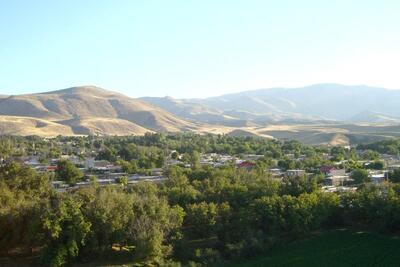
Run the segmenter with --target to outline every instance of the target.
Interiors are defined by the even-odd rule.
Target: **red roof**
[[[241,168],[244,168],[253,167],[257,164],[250,162],[241,162],[243,163],[239,163],[237,166]]]
[[[320,171],[324,173],[327,173],[332,172],[330,171],[337,169],[333,166],[321,166],[320,169]]]
[[[49,171],[55,171],[59,168],[56,166],[48,166],[47,169]]]

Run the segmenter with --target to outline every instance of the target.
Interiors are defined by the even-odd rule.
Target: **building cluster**
[[[122,167],[114,163],[104,160],[97,160],[92,157],[81,157],[73,155],[62,155],[58,158],[51,159],[47,161],[41,161],[39,156],[32,155],[34,156],[18,157],[13,157],[12,160],[20,163],[26,166],[28,166],[40,173],[46,172],[53,176],[57,169],[57,163],[61,160],[67,160],[73,163],[84,175],[84,180],[71,186],[62,181],[56,180],[51,181],[54,188],[59,191],[88,186],[94,182],[94,181],[101,186],[119,183],[119,179],[122,177],[126,178],[128,184],[134,184],[140,181],[144,181],[161,182],[165,180],[165,178],[162,174],[162,169],[156,168],[149,170],[149,175],[129,174],[123,171]]]
[[[53,180],[52,185],[58,190],[64,190],[72,188],[88,186],[95,181],[100,185],[120,184],[122,177],[125,184],[133,184],[143,181],[161,182],[167,179],[164,175],[162,168],[154,168],[146,171],[146,175],[138,174],[131,174],[124,172],[122,166],[105,160],[97,160],[93,157],[86,156],[82,153],[73,155],[62,155],[57,158],[43,160],[37,155],[14,157],[11,159],[34,169],[38,172],[46,172],[50,174],[55,173],[58,161],[63,160],[68,160],[81,170],[84,175],[84,180],[71,186],[62,181]],[[355,190],[356,186],[352,177],[352,171],[339,166],[345,166],[348,161],[344,160],[331,165],[321,166],[317,172],[309,173],[303,169],[289,169],[285,170],[277,166],[271,167],[266,170],[274,179],[280,179],[287,177],[312,176],[316,174],[320,174],[324,175],[324,184],[323,189],[327,191]],[[224,166],[235,166],[240,169],[250,171],[257,167],[257,161],[265,156],[262,155],[249,154],[238,156],[214,153],[200,154],[199,164],[203,166],[208,165],[216,168]],[[374,170],[367,167],[370,180],[374,183],[381,183],[387,180],[389,171],[400,168],[400,161],[398,157],[382,154],[381,159],[385,166],[380,170]],[[190,163],[184,160],[183,155],[173,157],[171,152],[165,161],[163,165],[168,166],[178,165],[186,167],[191,167]],[[286,154],[285,157],[295,161],[304,161],[305,155],[296,156],[293,154]],[[364,160],[356,162],[366,167],[375,162]],[[322,156],[329,160],[329,154],[323,154]],[[0,164],[5,162],[0,156]],[[74,151],[78,153],[82,151]]]

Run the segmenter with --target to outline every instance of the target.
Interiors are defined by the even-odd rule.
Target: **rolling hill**
[[[393,90],[364,86],[348,86],[336,84],[319,84],[300,88],[276,88],[255,90],[201,99],[174,99],[168,98],[168,106],[165,98],[144,98],[143,100],[163,108],[176,115],[191,119],[191,114],[196,113],[196,119],[200,117],[198,106],[201,107],[201,114],[208,114],[212,111],[214,118],[212,122],[224,124],[224,117],[228,117],[232,120],[242,120],[262,125],[266,123],[282,122],[295,123],[304,122],[311,123],[317,121],[341,121],[364,122],[392,122],[400,119],[400,90]]]
[[[271,113],[280,114],[296,114],[303,117],[319,118],[331,120],[347,121],[356,115],[367,111],[371,111],[393,117],[400,117],[400,109],[397,108],[400,104],[400,90],[388,90],[383,88],[379,88],[364,86],[348,86],[336,84],[318,84],[310,86],[298,88],[274,88],[257,90],[225,95],[203,99],[191,100],[196,103],[199,103],[211,108],[217,108],[223,111],[236,110],[258,114],[267,114]]]
[[[356,143],[365,143],[390,138],[400,137],[400,99],[400,91],[389,90],[362,86],[346,86],[331,84],[327,84],[291,89],[278,88],[257,90],[202,99],[176,99],[169,97],[145,97],[137,99],[93,86],[83,86],[36,94],[14,95],[0,95],[0,134],[53,136],[62,135],[142,135],[148,132],[167,132],[190,131],[201,133],[228,134],[234,136],[257,136],[265,138],[294,139],[309,144],[346,145]]]
[[[171,132],[195,129],[195,125],[179,118],[157,107],[137,99],[130,98],[121,94],[109,91],[93,86],[84,86],[43,93],[1,97],[0,102],[1,133],[18,133],[24,135],[35,133],[39,135],[76,134],[100,134],[113,135],[142,134],[153,131],[166,131]],[[31,125],[24,129],[23,124]],[[34,131],[30,128],[34,126]]]

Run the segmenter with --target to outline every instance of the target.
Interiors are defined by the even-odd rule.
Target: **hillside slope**
[[[370,111],[382,114],[389,117],[400,117],[400,90],[389,90],[382,88],[363,86],[348,86],[337,84],[319,84],[310,86],[298,88],[276,88],[255,90],[201,99],[195,99],[185,100],[199,104],[211,109],[217,109],[221,112],[225,113],[235,111],[238,117],[241,117],[239,113],[246,114],[247,118],[251,118],[251,115],[274,117],[279,120],[290,118],[296,118],[300,120],[309,119],[323,119],[344,121],[351,120],[355,115]]]
[[[76,87],[43,93],[8,96],[0,96],[0,134],[53,136],[60,135],[142,135],[148,132],[167,132],[190,131],[201,133],[228,134],[234,136],[257,136],[266,138],[295,139],[308,144],[319,144],[342,145],[370,142],[390,138],[400,138],[400,121],[397,116],[400,112],[400,97],[396,97],[400,92],[368,87],[349,87],[337,85],[317,85],[308,87],[293,89],[272,89],[251,91],[211,98],[201,99],[146,98],[136,99],[114,92],[91,86]],[[348,123],[336,121],[347,116]],[[327,120],[323,118],[333,118],[337,120]]]
[[[68,134],[71,132],[74,134],[86,134],[90,133],[126,135],[130,133],[135,134],[142,134],[148,131],[170,131],[168,132],[194,129],[195,125],[179,118],[157,107],[137,99],[130,98],[121,94],[109,91],[93,86],[84,86],[82,87],[76,87],[55,91],[45,93],[10,96],[0,99],[0,115],[7,116],[23,117],[33,119],[39,119],[46,122],[50,125],[57,124],[61,129],[66,127],[70,128],[70,131],[60,131],[59,134]]]
[[[326,120],[376,122],[395,121],[400,117],[400,90],[389,90],[382,88],[363,86],[348,86],[337,84],[317,84],[311,86],[296,88],[275,88],[254,90],[200,99],[174,99],[169,97],[161,98],[142,98],[142,100],[167,110],[172,113],[185,119],[226,125],[226,122],[240,121],[250,122],[256,124],[262,124],[285,121],[294,123]]]

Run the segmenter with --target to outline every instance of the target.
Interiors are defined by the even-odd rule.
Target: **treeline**
[[[315,230],[338,226],[371,227],[379,231],[394,232],[400,230],[400,192],[398,184],[387,184],[380,186],[364,185],[356,192],[340,194],[320,192],[315,180],[304,177],[291,177],[278,182],[265,173],[243,171],[232,167],[214,169],[209,167],[193,168],[172,167],[167,170],[168,181],[162,185],[145,182],[132,186],[119,185],[102,187],[96,185],[62,193],[54,192],[49,185],[49,178],[45,175],[40,175],[28,168],[12,163],[0,167],[0,249],[3,257],[23,255],[41,255],[36,259],[39,264],[50,266],[61,266],[67,263],[79,262],[83,263],[112,257],[129,263],[175,266],[186,265],[197,266],[219,264],[232,260],[250,257],[266,251],[274,245],[304,236]]]
[[[370,150],[378,152],[384,154],[395,155],[399,155],[400,151],[400,140],[396,139],[392,140],[385,140],[368,144],[361,144],[357,146],[357,149],[366,150]]]
[[[247,154],[257,154],[277,159],[281,158],[287,154],[292,154],[296,157],[300,155],[308,155],[326,153],[331,154],[336,161],[347,159],[355,159],[358,157],[355,149],[346,149],[342,147],[312,146],[306,146],[294,140],[282,142],[283,141],[252,137],[236,137],[225,135],[216,135],[210,134],[200,135],[193,133],[176,133],[172,134],[158,133],[151,134],[149,133],[142,136],[84,136],[80,137],[72,136],[71,137],[61,136],[55,138],[47,139],[36,136],[29,136],[25,137],[17,136],[0,136],[0,155],[5,156],[21,156],[33,154],[42,154],[49,157],[56,157],[62,154],[72,154],[76,153],[76,148],[80,148],[82,153],[103,152],[102,157],[106,158],[111,161],[115,160],[124,153],[129,151],[122,151],[128,145],[134,145],[143,149],[152,147],[152,149],[157,148],[166,151],[176,150],[180,154],[190,153],[194,151],[201,153],[214,153],[234,155]],[[399,155],[400,149],[400,140],[394,139],[392,140],[385,140],[368,144],[361,144],[357,145],[357,150],[368,151],[361,159],[375,159],[379,154],[374,154],[370,152],[377,152],[383,154]]]
[[[311,154],[323,152],[329,153],[329,148],[321,146],[312,147],[302,145],[296,141],[290,141],[284,142],[262,138],[248,137],[235,137],[224,135],[200,135],[192,133],[176,133],[172,134],[157,133],[141,136],[125,136],[101,137],[97,136],[77,137],[60,137],[49,139],[45,139],[35,136],[22,137],[8,136],[0,136],[0,154],[5,157],[10,156],[16,156],[34,154],[42,154],[46,156],[56,156],[60,154],[72,154],[77,153],[75,149],[80,148],[79,152],[86,153],[95,152],[97,157],[99,151],[101,154],[99,157],[114,161],[119,157],[132,158],[132,152],[137,149],[160,149],[164,151],[171,151],[175,150],[180,154],[190,153],[195,151],[199,153],[214,153],[234,155],[247,154],[251,154],[264,155],[273,158],[280,158],[286,154],[292,154],[296,156],[303,154]]]

